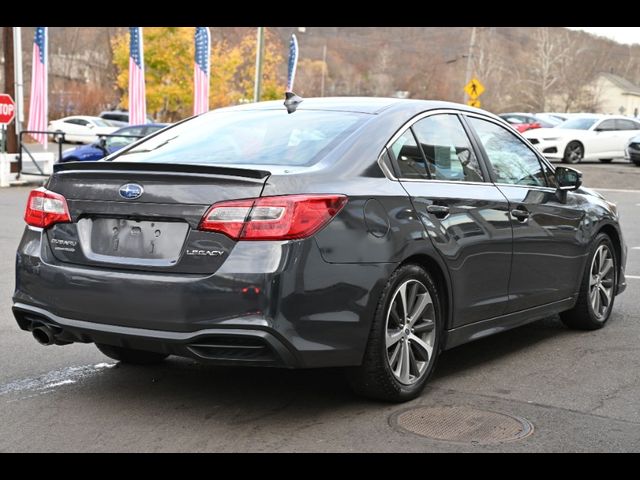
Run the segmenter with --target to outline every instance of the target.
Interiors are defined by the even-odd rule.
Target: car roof
[[[75,115],[71,116],[68,116],[60,119],[60,120],[73,119],[78,119],[93,120],[97,119],[102,120],[104,120],[99,117],[82,115]]]
[[[298,106],[297,110],[313,110],[340,111],[378,115],[388,111],[395,111],[399,109],[404,109],[418,111],[423,111],[437,109],[453,109],[471,112],[480,112],[491,117],[498,118],[497,116],[489,112],[457,103],[433,100],[388,98],[384,97],[323,97],[319,98],[305,98],[302,103]],[[213,111],[274,110],[284,110],[283,100],[274,100],[221,108]]]

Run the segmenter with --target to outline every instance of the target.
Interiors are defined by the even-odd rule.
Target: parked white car
[[[70,116],[58,120],[50,121],[48,131],[52,132],[61,131],[65,133],[65,140],[68,142],[76,142],[90,144],[99,141],[98,134],[108,134],[112,133],[118,129],[99,117],[85,116]]]
[[[630,139],[636,135],[640,134],[640,122],[629,117],[601,115],[583,115],[571,118],[554,128],[543,128],[526,131],[523,135],[546,157],[551,160],[560,160],[566,163],[578,163],[583,160],[599,160],[604,163],[610,163],[612,159],[625,157],[625,150]]]

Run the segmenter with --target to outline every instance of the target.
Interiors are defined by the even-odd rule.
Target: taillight
[[[236,240],[284,240],[305,238],[314,234],[327,224],[346,204],[348,198],[344,195],[288,195],[233,201],[227,201],[214,204],[205,214],[198,229],[223,233]]]
[[[57,193],[49,191],[41,187],[30,192],[24,218],[27,224],[35,227],[46,228],[57,223],[66,223],[71,221],[66,200],[63,196]]]

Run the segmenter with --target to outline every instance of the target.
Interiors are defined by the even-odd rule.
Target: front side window
[[[600,123],[596,128],[596,130],[601,131],[616,131],[617,129],[615,120],[611,119],[607,120],[605,120]]]
[[[577,118],[569,119],[557,126],[556,128],[563,129],[569,129],[588,130],[598,121],[598,117],[581,117]]]
[[[546,179],[540,161],[536,155],[529,147],[513,134],[503,127],[488,121],[473,117],[467,119],[478,135],[486,153],[496,178],[496,183],[512,184],[517,185],[547,186]]]
[[[432,178],[438,180],[480,182],[484,180],[480,166],[466,133],[457,116],[452,114],[440,114],[427,117],[419,121],[412,127],[426,158],[428,167]]]

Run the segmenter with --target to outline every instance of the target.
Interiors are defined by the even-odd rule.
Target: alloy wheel
[[[395,378],[400,382],[406,385],[415,384],[428,371],[428,367],[434,358],[434,347],[436,338],[435,319],[435,312],[432,298],[424,284],[417,280],[412,279],[404,282],[396,290],[391,300],[386,319],[386,352],[388,364]]]
[[[594,314],[599,321],[605,320],[612,301],[614,293],[615,279],[614,257],[611,251],[607,245],[600,245],[596,251],[591,264],[589,283],[589,297]]]

